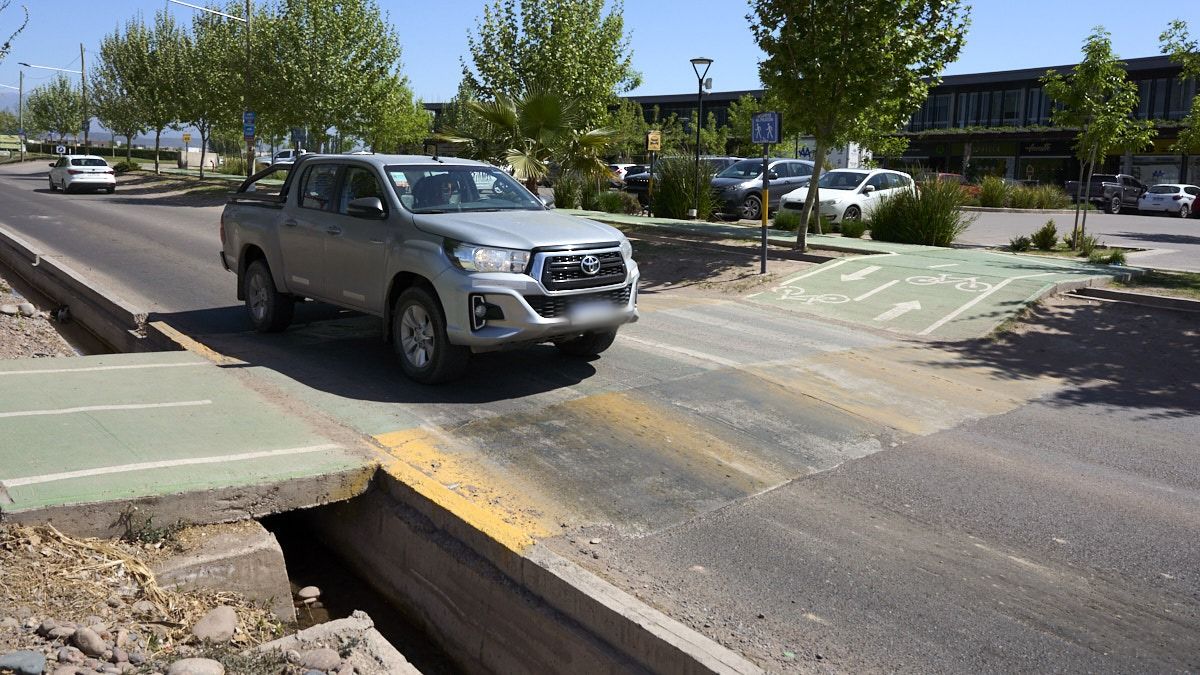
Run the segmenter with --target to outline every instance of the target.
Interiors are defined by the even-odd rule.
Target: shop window
[[[1179,78],[1174,78],[1169,81],[1169,92],[1168,107],[1166,113],[1166,119],[1173,120],[1179,120],[1186,116],[1190,106],[1191,98],[1189,90],[1195,86],[1193,82]]]
[[[1143,79],[1137,81],[1139,101],[1136,115],[1138,119],[1144,120],[1149,119],[1150,93],[1150,80]]]
[[[932,128],[948,128],[950,125],[950,117],[951,95],[947,94],[940,94],[932,97],[931,116],[930,124]]]
[[[1151,109],[1151,113],[1152,119],[1166,119],[1167,97],[1171,80],[1167,78],[1157,78],[1154,82],[1153,101]]]
[[[989,113],[989,122],[990,126],[1000,126],[1002,118],[1004,95],[1004,91],[995,91],[990,93],[991,103]]]
[[[1006,126],[1020,126],[1020,108],[1021,92],[1018,90],[1008,90],[1004,92],[1003,107],[1003,124]]]

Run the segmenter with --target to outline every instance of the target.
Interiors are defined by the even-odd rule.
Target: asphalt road
[[[1013,341],[934,343],[912,341],[725,297],[666,290],[642,296],[643,320],[623,331],[613,349],[593,362],[562,360],[551,347],[483,356],[463,385],[429,390],[401,379],[373,320],[307,303],[295,327],[278,337],[250,334],[230,276],[216,263],[218,209],[155,194],[63,195],[45,191],[44,169],[3,167],[0,171],[0,224],[68,258],[74,266],[215,348],[249,363],[237,373],[374,439],[398,457],[527,530],[530,534],[701,631],[777,671],[1039,672],[1196,671],[1200,665],[1200,476],[1195,438],[1200,437],[1200,326],[1195,318],[1094,303],[1052,309],[1035,316],[1031,333]]]
[[[1181,219],[1177,217],[1130,213],[1112,214],[1093,212],[1087,216],[1086,230],[1108,244],[1147,250],[1129,255],[1129,264],[1190,271],[1200,271],[1200,218]],[[1054,220],[1060,235],[1071,231],[1074,221],[1074,213],[1037,214],[977,212],[975,221],[959,239],[959,243],[992,246],[1006,246],[1012,238],[1033,233],[1050,219]]]

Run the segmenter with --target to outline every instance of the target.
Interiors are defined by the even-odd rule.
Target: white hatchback
[[[821,174],[819,181],[820,214],[836,222],[858,219],[869,215],[882,200],[902,190],[914,189],[914,181],[908,173],[881,169],[835,169]],[[785,194],[781,200],[780,209],[802,210],[808,194],[808,187],[804,186]]]
[[[51,191],[62,189],[65,193],[80,189],[106,190],[110,194],[116,190],[116,180],[114,171],[102,157],[87,155],[69,155],[60,157],[56,162],[50,163],[49,186]]]
[[[1145,213],[1169,213],[1178,215],[1182,218],[1187,218],[1196,211],[1196,202],[1200,197],[1200,187],[1183,184],[1158,184],[1152,186],[1138,198],[1138,211]]]

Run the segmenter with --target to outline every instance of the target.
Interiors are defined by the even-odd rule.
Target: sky
[[[1200,3],[1183,1],[1053,0],[970,0],[973,21],[959,59],[944,74],[959,74],[1076,63],[1083,40],[1094,25],[1104,22],[1112,33],[1115,51],[1125,59],[1159,54],[1158,37],[1170,19],[1181,18],[1190,23],[1193,35],[1200,34]],[[750,34],[745,17],[749,6],[741,0],[633,0],[625,2],[624,15],[635,67],[644,81],[634,94],[692,93],[696,85],[689,59],[702,55],[715,60],[709,72],[717,91],[759,88],[757,62],[761,55]],[[12,0],[13,4],[0,17],[0,39],[7,36],[19,16],[18,5],[24,4],[30,11],[30,26],[15,40],[11,54],[0,66],[0,85],[18,85],[18,61],[78,70],[80,41],[90,61],[101,39],[139,10],[149,17],[165,6],[184,22],[194,10],[158,0]],[[467,51],[467,36],[485,4],[482,0],[376,0],[396,28],[403,47],[403,70],[417,96],[428,103],[453,97],[460,79],[460,59]],[[26,70],[26,90],[53,78],[51,71]],[[0,87],[0,107],[16,109],[15,91]]]

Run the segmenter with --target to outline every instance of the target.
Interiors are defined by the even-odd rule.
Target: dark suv
[[[712,181],[712,189],[722,213],[756,221],[761,216],[763,183],[762,174],[763,159],[746,159],[733,164],[716,175]],[[805,160],[776,158],[769,160],[770,181],[769,202],[772,211],[777,208],[780,198],[785,194],[809,183],[813,170],[813,162]]]

